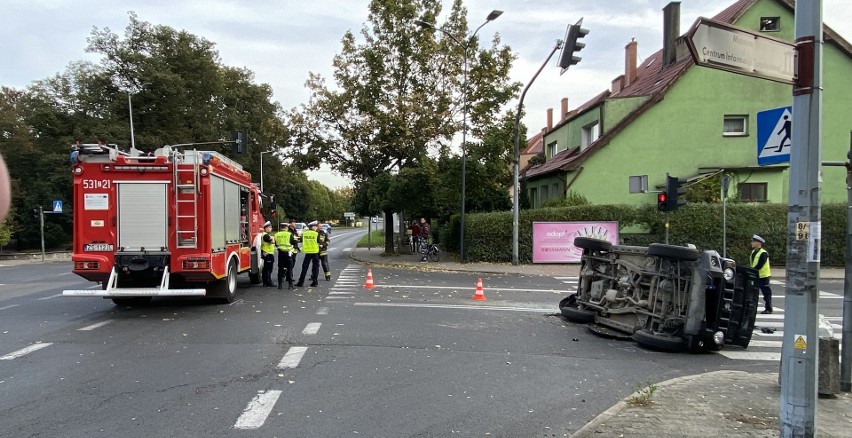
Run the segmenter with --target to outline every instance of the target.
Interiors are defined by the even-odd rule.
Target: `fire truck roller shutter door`
[[[151,183],[119,183],[118,188],[118,247],[124,247],[126,251],[145,249],[158,251],[162,248],[168,248],[167,235],[167,228],[168,224],[167,209],[166,182],[155,182]]]

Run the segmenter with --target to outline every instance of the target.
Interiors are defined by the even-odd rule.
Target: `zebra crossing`
[[[576,292],[579,280],[578,276],[558,276],[553,278],[566,285],[566,291],[571,292]]]
[[[342,270],[341,270],[334,284],[330,289],[328,295],[326,296],[326,300],[345,300],[353,298],[357,290],[362,286],[361,269],[358,265],[349,264]]]
[[[719,351],[721,355],[734,360],[769,361],[780,361],[783,347],[784,308],[773,307],[773,314],[758,314],[750,343],[747,349],[732,348]],[[834,338],[842,339],[842,316],[835,317],[824,317],[831,325]],[[763,328],[772,329],[770,333],[764,333]],[[833,295],[822,291],[821,294]]]

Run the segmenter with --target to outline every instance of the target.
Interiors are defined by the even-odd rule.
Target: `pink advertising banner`
[[[614,244],[618,244],[618,222],[534,222],[532,237],[532,257],[533,263],[573,263],[580,262],[583,249],[573,246],[574,237],[584,237],[605,240]]]

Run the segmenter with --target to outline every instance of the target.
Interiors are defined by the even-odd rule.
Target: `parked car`
[[[560,312],[571,321],[592,324],[590,328],[599,333],[613,330],[632,337],[639,345],[664,350],[687,350],[691,352],[721,349],[726,343],[746,348],[750,342],[759,303],[756,270],[739,266],[732,260],[722,257],[714,250],[699,250],[693,247],[653,244],[648,247],[615,245],[603,240],[576,237],[573,245],[583,249],[578,287],[577,292],[560,301]]]
[[[307,229],[307,225],[304,223],[296,223],[295,226],[296,233],[299,238],[301,238],[302,233]]]
[[[323,230],[327,236],[331,237],[331,226],[328,224],[323,224],[322,226]]]

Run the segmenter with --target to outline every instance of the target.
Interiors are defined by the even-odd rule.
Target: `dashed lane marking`
[[[263,425],[271,412],[282,392],[279,390],[272,390],[261,392],[250,401],[234,425],[234,429],[257,429]]]
[[[103,321],[78,329],[78,331],[90,331],[104,326],[113,322],[114,320],[111,319]]]
[[[55,295],[44,297],[38,298],[38,300],[47,300],[64,296],[61,294],[55,294]]]
[[[0,311],[5,310],[16,307],[20,306],[20,304],[11,304],[13,305],[9,305],[2,307],[0,307]]]
[[[279,363],[277,367],[278,369],[293,368],[297,367],[305,353],[308,347],[291,347],[287,352]]]
[[[316,314],[319,315],[327,315],[329,312],[329,308],[327,307],[320,307],[319,309],[318,307]]]
[[[321,323],[310,323],[309,322],[302,332],[303,335],[313,335],[317,334],[318,330],[320,329]]]
[[[555,307],[520,307],[500,306],[478,305],[465,305],[443,304],[417,304],[395,303],[354,303],[355,306],[382,307],[399,307],[422,308],[436,308],[451,309],[474,310],[499,311],[534,312],[551,313],[559,309]]]
[[[37,343],[16,351],[0,357],[0,360],[12,360],[47,347],[53,344],[51,343]]]

